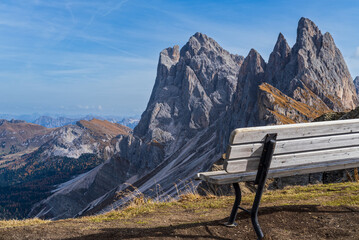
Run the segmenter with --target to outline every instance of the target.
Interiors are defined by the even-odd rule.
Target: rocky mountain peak
[[[317,34],[321,34],[321,32],[314,22],[307,18],[303,17],[301,17],[298,23],[298,29],[297,27],[298,35],[300,35],[299,33],[304,31],[305,30],[312,36],[316,35]]]
[[[274,48],[272,53],[277,55],[278,56],[283,59],[285,59],[289,56],[291,49],[282,33],[280,33],[277,39],[277,41]]]
[[[192,36],[190,38],[186,45],[181,49],[181,55],[182,57],[191,58],[194,56],[204,54],[211,52],[222,54],[231,55],[234,59],[236,55],[232,55],[227,51],[222,48],[215,40],[202,33],[197,32]]]
[[[213,45],[217,47],[220,47],[218,43],[213,39],[209,37],[205,34],[198,32],[197,32],[192,36],[191,36],[188,42],[188,45],[191,46],[195,47],[197,45],[204,46]]]
[[[265,78],[267,82],[278,87],[280,85],[287,84],[284,82],[275,82],[279,79],[283,79],[283,70],[290,60],[291,49],[282,33],[280,33],[278,37],[272,53],[270,55],[267,67],[266,76]]]
[[[255,74],[262,73],[265,71],[266,65],[265,61],[264,60],[260,54],[254,49],[251,49],[249,53],[245,59],[240,70],[240,76],[244,74],[250,73]]]
[[[134,130],[135,135],[145,137],[149,142],[153,139],[161,143],[167,143],[173,140],[186,129],[187,130],[192,129],[196,131],[203,128],[208,127],[210,123],[217,119],[218,112],[223,111],[227,105],[232,101],[232,96],[236,89],[238,78],[237,78],[239,70],[244,58],[240,56],[231,54],[220,46],[216,41],[202,33],[195,33],[181,49],[178,59],[178,52],[175,47],[166,49],[161,52],[156,81],[147,108],[143,114],[138,125]],[[173,54],[177,58],[170,58]]]
[[[208,41],[212,41],[211,40],[213,41],[214,40],[210,38],[205,34],[198,32],[197,32],[190,38],[196,38],[199,42],[203,43]]]
[[[302,17],[299,21],[297,31],[297,40],[289,54],[289,47],[284,43],[283,36],[279,36],[276,44],[269,60],[266,75],[266,81],[290,97],[314,107],[318,103],[322,109],[328,108],[337,111],[342,111],[352,109],[358,104],[357,96],[353,82],[343,57],[340,51],[336,46],[332,37],[329,33],[322,34],[318,27],[310,20]],[[280,54],[279,49],[283,49],[284,55]]]
[[[251,49],[249,53],[245,59],[240,69],[238,76],[238,83],[236,92],[234,94],[234,99],[231,110],[229,114],[226,118],[231,119],[231,123],[228,125],[237,127],[248,126],[254,126],[259,124],[258,117],[258,104],[257,99],[258,91],[258,87],[264,79],[266,64],[264,60],[261,56],[255,49]]]
[[[299,21],[298,23],[297,34],[297,39],[296,43],[298,48],[313,48],[312,43],[318,50],[321,46],[321,44],[322,34],[318,27],[312,21],[307,18],[302,17]]]

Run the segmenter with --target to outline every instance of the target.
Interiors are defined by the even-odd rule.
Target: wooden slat
[[[228,174],[226,171],[222,170],[221,171],[217,171],[203,172],[197,173],[197,174],[196,178],[201,179],[206,181],[209,180],[209,177],[217,175],[221,175],[221,174],[223,175]]]
[[[343,147],[351,146],[356,143],[359,143],[359,133],[355,133],[353,134],[349,134],[339,135],[308,138],[295,139],[287,140],[281,140],[277,141],[275,150],[274,154],[280,154],[309,151],[321,149],[325,149]],[[263,147],[263,143],[249,143],[251,144],[233,145],[229,146],[227,152],[227,159],[233,159],[253,157],[260,157],[262,152]]]
[[[319,172],[330,171],[359,167],[359,159],[349,159],[345,160],[315,164],[304,165],[295,167],[276,169],[271,169],[268,174],[269,179],[270,178],[285,177]],[[215,172],[210,172],[198,173],[198,177],[203,180],[207,181],[214,184],[228,184],[236,182],[251,181],[255,179],[257,171],[252,172],[248,172],[231,174],[225,174],[224,171],[218,171],[216,175]]]
[[[309,152],[278,155],[273,156],[271,165],[270,169],[295,166],[306,164],[310,164],[324,162],[356,158],[359,158],[359,146],[354,146],[356,147],[340,148],[327,150],[313,151]],[[232,173],[250,171],[257,171],[259,162],[259,157],[255,158],[251,158],[238,160],[225,160],[224,164],[224,168],[228,173]]]
[[[240,144],[247,143],[262,142],[264,138],[267,133],[278,133],[277,140],[288,139],[311,136],[311,137],[345,133],[355,132],[359,132],[359,119],[351,119],[349,120],[343,120],[320,122],[304,123],[283,125],[267,126],[260,127],[240,128],[234,130],[231,134],[230,140],[230,144]]]

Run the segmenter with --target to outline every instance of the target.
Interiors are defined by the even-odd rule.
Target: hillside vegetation
[[[0,221],[0,239],[192,239],[254,239],[255,235],[252,229],[249,215],[244,212],[240,212],[237,222],[239,226],[235,228],[227,228],[221,224],[226,221],[233,203],[234,197],[220,197],[210,196],[202,197],[195,193],[190,193],[181,196],[179,200],[170,200],[166,202],[157,202],[152,199],[147,199],[140,197],[134,200],[126,209],[113,211],[102,215],[55,221],[33,219]],[[268,239],[357,239],[359,223],[359,182],[346,182],[342,183],[289,187],[282,190],[268,191],[264,194],[259,214],[259,220]],[[242,202],[243,207],[250,208],[250,204],[253,200],[255,194],[244,194]]]

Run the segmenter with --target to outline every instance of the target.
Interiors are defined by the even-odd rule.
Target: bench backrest
[[[226,154],[226,158],[224,166],[225,170],[229,173],[257,171],[258,166],[263,147],[263,142],[267,134],[273,133],[277,133],[277,142],[270,169],[290,167],[318,163],[322,163],[340,160],[355,159],[359,159],[359,119],[352,119],[350,120],[343,120],[319,122],[270,126],[243,128],[236,129],[231,133],[230,142]]]

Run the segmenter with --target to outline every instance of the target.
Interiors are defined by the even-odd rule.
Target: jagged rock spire
[[[238,83],[231,112],[228,117],[228,118],[232,119],[231,124],[232,128],[238,127],[249,126],[254,126],[259,124],[258,113],[258,105],[257,98],[258,94],[259,86],[263,81],[266,68],[266,64],[264,60],[259,53],[255,49],[251,49],[249,53],[245,59],[241,67],[238,77]]]
[[[299,21],[298,23],[297,32],[297,37],[296,44],[299,49],[301,48],[304,49],[309,49],[313,48],[313,44],[318,49],[320,49],[322,42],[322,34],[318,27],[312,21],[307,18],[302,17]]]
[[[276,86],[280,88],[285,88],[282,86],[278,86],[287,83],[283,82],[279,82],[282,80],[284,72],[283,70],[288,63],[290,59],[291,48],[289,46],[287,42],[282,33],[280,33],[278,37],[277,41],[274,47],[273,51],[270,55],[267,67],[266,76],[265,78],[267,83],[269,83]]]
[[[288,52],[289,48],[286,47],[282,36],[278,36],[278,41],[270,58],[266,74],[266,81],[284,93],[293,98],[314,107],[321,107],[323,110],[328,107],[333,110],[340,111],[351,109],[358,105],[358,101],[353,82],[348,69],[340,51],[337,48],[332,37],[329,33],[322,34],[318,27],[310,20],[302,17],[299,21],[297,31],[297,40],[290,53]],[[280,46],[285,54],[284,58],[279,52]]]

